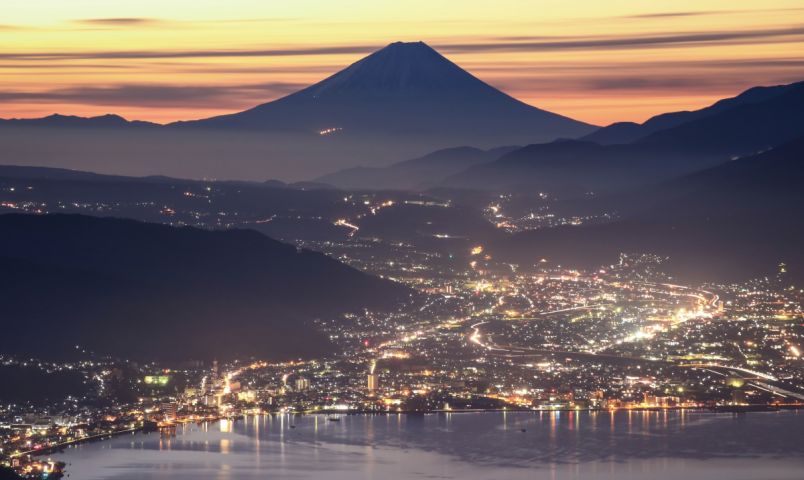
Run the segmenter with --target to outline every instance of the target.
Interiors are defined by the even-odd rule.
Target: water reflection
[[[219,430],[220,432],[229,433],[232,431],[232,422],[228,419],[220,419],[219,424]]]
[[[193,479],[322,478],[340,479],[369,478],[384,479],[434,477],[477,479],[634,479],[639,478],[674,479],[682,476],[687,480],[710,478],[750,479],[754,478],[799,479],[804,463],[804,444],[798,436],[804,426],[804,415],[795,412],[755,413],[739,416],[698,412],[649,412],[621,411],[600,413],[572,412],[520,413],[458,413],[423,415],[343,416],[340,422],[327,422],[325,416],[264,416],[179,428],[176,437],[165,439],[156,434],[142,434],[73,448],[58,457],[70,463],[71,478],[133,480]]]

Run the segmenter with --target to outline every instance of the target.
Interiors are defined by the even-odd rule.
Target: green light
[[[144,382],[149,385],[165,386],[170,382],[170,377],[165,375],[153,376],[144,376]]]

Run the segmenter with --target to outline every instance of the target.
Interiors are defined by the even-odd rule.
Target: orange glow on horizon
[[[412,0],[404,5],[388,2],[301,0],[287,4],[232,0],[224,6],[213,0],[143,0],[133,5],[97,0],[33,0],[6,6],[0,28],[0,117],[35,117],[58,113],[88,116],[114,112],[128,118],[164,122],[205,117],[242,110],[285,95],[320,80],[392,41],[425,41],[471,73],[526,103],[598,125],[625,120],[639,121],[666,111],[700,108],[755,85],[787,83],[800,80],[804,57],[804,7],[791,0],[745,1],[725,6],[721,0],[660,0],[652,2],[538,1],[501,0],[492,7],[487,2],[467,1],[457,10],[453,2]]]

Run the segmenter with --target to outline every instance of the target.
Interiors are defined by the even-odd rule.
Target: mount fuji
[[[94,118],[54,115],[40,119],[0,120],[0,142],[4,147],[0,163],[65,168],[109,174],[136,176],[161,175],[177,177],[259,180],[274,178],[290,181],[310,179],[355,166],[380,167],[450,147],[472,147],[486,150],[503,145],[522,145],[590,134],[596,127],[524,104],[476,78],[422,42],[396,43],[386,46],[320,82],[292,94],[238,113],[163,125],[126,120],[113,114]]]
[[[529,143],[552,140],[561,137],[577,137],[593,130],[593,126],[525,104],[478,79],[449,60],[423,42],[395,42],[381,49],[320,82],[290,95],[243,112],[195,121],[173,124],[178,126],[254,130],[310,132],[357,137],[374,134],[416,136],[437,136],[445,141],[445,145],[470,145],[488,148],[505,144]]]

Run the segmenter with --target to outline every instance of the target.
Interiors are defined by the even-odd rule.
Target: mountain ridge
[[[315,180],[344,188],[423,190],[438,185],[447,177],[457,173],[470,166],[494,160],[505,154],[520,147],[500,147],[484,150],[472,147],[464,146],[437,150],[423,156],[395,163],[386,167],[353,167],[322,176]]]
[[[211,231],[190,227],[175,227],[133,220],[58,214],[50,215],[0,214],[0,247],[4,253],[0,257],[0,300],[7,316],[16,320],[5,324],[0,344],[7,351],[48,350],[55,353],[78,343],[103,353],[135,357],[178,358],[223,358],[233,353],[288,358],[329,352],[332,346],[309,324],[314,318],[364,308],[391,308],[411,294],[405,286],[362,273],[322,254],[284,244],[252,230]],[[60,333],[56,338],[25,335],[31,325]]]
[[[581,140],[593,141],[602,145],[621,144],[634,142],[659,131],[675,127],[693,120],[700,119],[739,106],[763,101],[781,95],[804,82],[798,82],[791,84],[767,86],[754,86],[733,97],[721,99],[706,107],[697,110],[670,112],[655,115],[642,123],[630,122],[617,122],[584,136]]]
[[[73,115],[66,115],[55,113],[44,117],[34,118],[18,118],[0,119],[0,125],[5,126],[29,126],[91,128],[114,128],[125,127],[148,128],[158,128],[164,126],[160,124],[146,121],[136,120],[129,120],[119,115],[111,113],[97,116],[85,117]]]
[[[445,186],[488,189],[511,189],[538,188],[551,193],[576,196],[592,192],[612,193],[627,190],[641,184],[646,185],[714,166],[733,158],[752,155],[767,149],[793,140],[804,133],[804,81],[766,90],[751,90],[751,101],[727,99],[717,103],[717,110],[669,128],[658,131],[631,143],[603,145],[584,139],[528,145],[505,155],[494,161],[473,166],[444,180]]]

